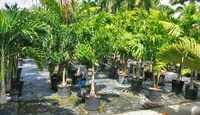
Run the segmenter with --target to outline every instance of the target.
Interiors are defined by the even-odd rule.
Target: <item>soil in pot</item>
[[[179,93],[181,93],[184,85],[184,81],[182,81],[172,80],[172,92]]]
[[[89,110],[94,111],[99,109],[100,105],[100,98],[98,97],[90,97],[86,96],[85,101],[85,106],[87,110]]]
[[[68,97],[71,93],[71,85],[67,85],[63,86],[64,85],[58,85],[58,96],[59,96],[63,98]]]
[[[157,102],[161,100],[162,94],[162,90],[158,88],[149,88],[149,100],[152,101]]]
[[[139,93],[140,92],[143,80],[144,79],[141,79],[137,80],[137,78],[133,78],[131,84],[131,89],[133,92],[134,93]]]
[[[185,88],[185,96],[184,94],[185,99],[194,100],[197,98],[198,92],[198,87],[196,86],[195,85],[193,89],[190,89],[189,86],[191,85],[187,85]]]

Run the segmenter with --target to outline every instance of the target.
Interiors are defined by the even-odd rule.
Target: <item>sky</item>
[[[18,7],[23,8],[29,8],[33,5],[35,5],[40,1],[38,0],[0,0],[0,9],[3,8],[5,3],[7,3],[9,5],[16,3],[18,4]]]
[[[0,9],[3,8],[5,3],[7,3],[9,5],[16,3],[17,3],[20,8],[28,8],[32,6],[33,5],[37,5],[35,4],[39,3],[39,0],[0,0]],[[169,0],[161,0],[161,3],[164,4],[168,4],[169,6]]]
[[[20,8],[29,8],[33,5],[39,4],[39,0],[0,0],[0,9],[3,8],[5,3],[7,3],[9,5],[16,3],[17,3]],[[161,0],[161,2],[160,0],[161,4],[167,5],[171,5],[169,3],[169,0]],[[175,8],[180,5],[175,5],[177,6],[173,6],[173,8]],[[198,3],[199,4],[200,6],[200,3]]]

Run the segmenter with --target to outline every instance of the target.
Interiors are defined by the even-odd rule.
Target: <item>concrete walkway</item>
[[[24,85],[22,91],[22,96],[20,97],[19,98],[20,101],[40,100],[41,99],[52,94],[51,88],[50,85],[50,81],[49,72],[45,70],[41,71],[40,72],[37,66],[34,61],[35,60],[27,59],[23,59],[24,65],[23,63],[22,69],[21,78],[24,82]]]

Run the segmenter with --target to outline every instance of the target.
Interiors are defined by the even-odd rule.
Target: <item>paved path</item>
[[[19,98],[21,102],[22,101],[38,100],[46,96],[48,96],[52,94],[50,85],[50,81],[49,72],[45,70],[41,71],[40,72],[37,66],[33,60],[29,59],[23,59],[24,63],[22,67],[21,79],[22,78],[24,82],[24,85],[22,91],[22,96]]]

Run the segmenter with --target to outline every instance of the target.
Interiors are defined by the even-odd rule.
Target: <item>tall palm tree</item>
[[[43,34],[48,30],[46,25],[43,23],[42,22],[38,23],[38,20],[33,20],[31,16],[29,14],[31,13],[26,10],[19,10],[14,6],[15,7],[10,7],[6,10],[4,10],[0,11],[0,37],[0,42],[1,48],[0,52],[1,56],[1,74],[0,81],[1,85],[0,90],[0,103],[6,103],[5,88],[5,66],[5,62],[11,54],[12,55],[19,53],[19,50],[15,50],[9,48],[11,47],[17,47],[13,49],[18,49],[21,45],[22,38],[26,38],[26,40],[33,41],[33,37],[35,38],[39,38],[38,32],[43,32]]]
[[[199,24],[198,16],[199,14],[197,5],[194,3],[190,3],[188,6],[184,4],[181,8],[180,6],[178,11],[182,12],[181,13],[179,17],[180,21],[180,24],[179,24],[182,29],[182,31],[185,33],[182,33],[182,36],[187,36],[194,37],[197,41],[198,39],[199,32],[194,30],[198,29],[196,30],[198,30]]]

